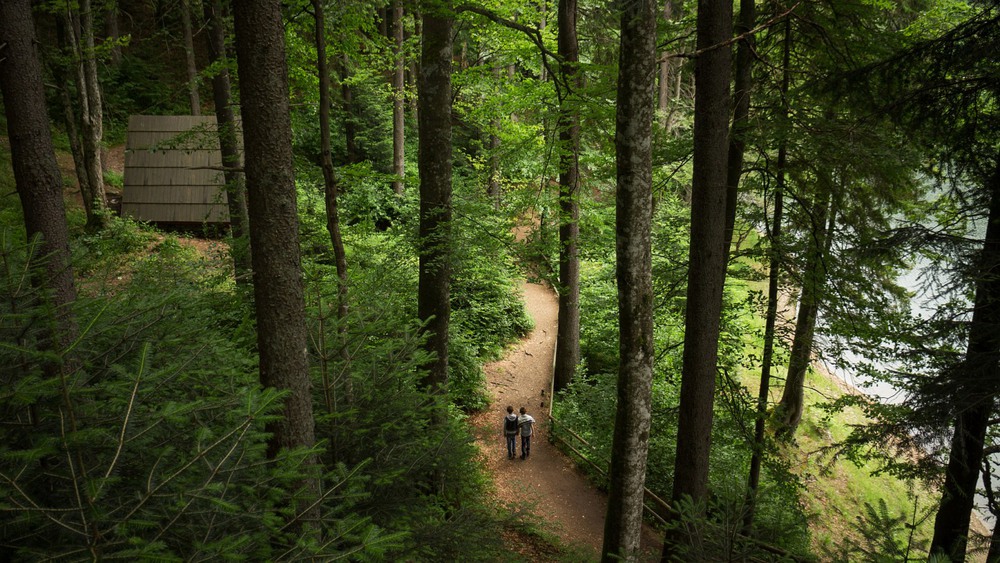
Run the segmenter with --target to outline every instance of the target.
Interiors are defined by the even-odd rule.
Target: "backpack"
[[[512,420],[509,416],[505,416],[505,433],[509,435],[512,434],[516,434],[518,429],[518,421],[516,417]]]

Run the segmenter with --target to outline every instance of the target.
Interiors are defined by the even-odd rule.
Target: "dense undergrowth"
[[[386,231],[360,220],[345,228],[350,263],[349,316],[336,319],[337,280],[326,245],[317,184],[307,173],[299,177],[304,265],[318,445],[311,451],[286,452],[273,461],[265,458],[265,424],[279,413],[282,395],[259,387],[253,319],[247,294],[234,283],[225,246],[211,240],[158,230],[116,216],[100,234],[85,234],[80,210],[70,209],[72,245],[79,297],[75,309],[82,336],[58,355],[67,375],[59,382],[42,376],[42,365],[53,358],[37,350],[41,330],[51,318],[45,299],[24,282],[39,265],[30,262],[12,179],[0,172],[0,264],[0,333],[0,559],[298,560],[303,558],[493,560],[502,552],[501,530],[525,527],[486,501],[487,478],[478,467],[465,413],[486,405],[481,364],[531,328],[518,296],[507,236],[483,236],[481,231],[509,233],[509,225],[487,218],[473,196],[462,198],[466,254],[456,257],[450,416],[445,426],[430,425],[433,404],[417,385],[424,356],[416,325],[416,258],[412,200],[399,201],[395,223]],[[320,521],[286,527],[302,475],[321,473]],[[443,489],[428,488],[428,475],[440,475]],[[318,466],[303,463],[313,455],[322,461]],[[497,260],[477,260],[486,253]]]

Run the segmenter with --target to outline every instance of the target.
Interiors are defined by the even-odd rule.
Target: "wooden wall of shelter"
[[[126,144],[122,215],[145,221],[165,223],[227,223],[229,218],[216,121],[215,116],[164,116],[132,115],[129,119]],[[242,147],[241,133],[238,138]]]

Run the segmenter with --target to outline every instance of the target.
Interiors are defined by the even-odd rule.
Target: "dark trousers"
[[[508,456],[511,460],[516,454],[516,434],[506,434],[506,442],[507,446]]]
[[[531,437],[530,435],[526,436],[522,435],[521,438],[521,459],[528,457],[530,454],[530,445]]]

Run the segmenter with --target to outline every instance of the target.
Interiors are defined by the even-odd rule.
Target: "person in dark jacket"
[[[507,406],[507,413],[503,421],[503,433],[506,439],[508,459],[514,459],[516,452],[516,439],[519,429],[519,417],[515,414],[512,406]]]

